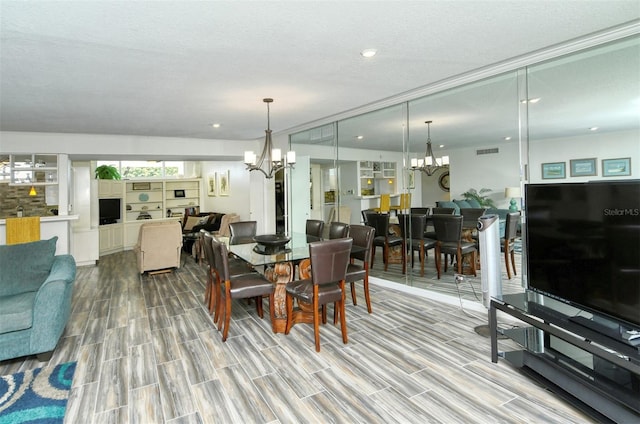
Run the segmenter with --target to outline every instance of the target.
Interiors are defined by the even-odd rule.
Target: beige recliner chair
[[[137,263],[138,269],[141,274],[147,271],[154,271],[180,267],[180,262],[182,243],[182,228],[179,221],[162,221],[160,222],[150,222],[142,224],[139,230],[138,241],[134,248],[137,258]]]

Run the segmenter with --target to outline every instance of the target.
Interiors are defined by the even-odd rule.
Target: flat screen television
[[[525,186],[526,232],[528,271],[528,288],[583,309],[602,314],[628,328],[640,328],[640,180],[620,180],[586,183],[530,184]]]
[[[99,219],[100,225],[110,224],[115,223],[121,218],[121,199],[114,198],[116,199],[99,199]]]

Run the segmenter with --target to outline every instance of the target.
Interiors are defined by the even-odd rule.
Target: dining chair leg
[[[368,313],[372,313],[371,303],[369,289],[368,270],[365,274],[364,281],[364,290]]]
[[[339,301],[341,328],[343,343],[348,343],[345,310],[345,289],[344,291],[345,281],[341,279],[340,285],[342,293],[341,300]]]
[[[258,296],[255,298],[256,306],[256,310],[258,315],[262,320],[263,318],[263,311],[262,296]]]
[[[385,243],[383,247],[383,254],[384,270],[386,273],[388,266],[388,245]]]
[[[357,300],[355,287],[355,283],[353,282],[350,283],[351,287],[351,293],[352,297],[353,305],[357,306]]]
[[[424,272],[425,254],[424,243],[425,242],[421,241],[419,253],[419,257],[421,268],[421,274],[420,272],[421,277],[424,276]],[[413,252],[412,255],[413,257]]]
[[[323,304],[321,308],[322,320],[322,324],[326,324],[327,320],[327,315],[326,304]]]
[[[435,251],[435,258],[437,274],[437,278],[440,279],[441,275],[441,252],[440,247],[436,244]]]
[[[224,308],[224,304],[222,300],[222,283],[220,280],[216,280],[214,288],[216,301],[215,299],[214,318],[214,323],[218,323],[222,315],[221,314]],[[217,328],[220,330],[220,327]]]
[[[477,276],[476,267],[477,257],[477,253],[476,251],[472,251],[472,255],[471,262],[472,260],[471,267],[471,268],[473,272],[473,276],[475,277]]]
[[[515,276],[517,275],[515,263],[515,252],[513,249],[510,254],[511,258],[511,262],[513,271],[513,275]]]
[[[226,305],[226,301],[223,300],[222,295],[221,295],[218,301],[218,305],[215,313],[217,317],[218,318],[214,321],[217,323],[217,327],[218,331],[222,331],[223,320],[225,313]]]
[[[231,298],[230,293],[227,293],[227,295],[225,301],[225,308],[224,323],[222,341],[226,342],[227,337],[230,323],[231,313]]]
[[[371,266],[373,267],[375,259],[375,255],[377,248],[377,246],[376,245],[372,245],[371,250],[372,248],[371,255]]]
[[[505,251],[504,253],[505,265],[507,273],[508,279],[512,279],[511,274],[509,260],[509,255],[507,246],[505,243]]]
[[[318,310],[319,308],[318,301],[317,286],[314,286],[314,293],[312,305],[313,305],[313,320],[314,330],[315,348],[318,353],[320,350],[320,343],[319,324],[320,318]]]

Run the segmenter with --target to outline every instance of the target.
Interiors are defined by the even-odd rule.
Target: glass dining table
[[[299,268],[298,278],[308,278],[308,269],[310,265],[309,256],[309,243],[323,239],[302,233],[293,233],[289,235],[290,241],[280,249],[272,253],[265,253],[265,246],[255,243],[229,245],[228,249],[230,253],[243,260],[259,271],[263,272],[266,278],[275,283],[274,304],[275,319],[272,324],[273,332],[278,333],[284,333],[286,326],[286,284],[296,279],[296,268]]]

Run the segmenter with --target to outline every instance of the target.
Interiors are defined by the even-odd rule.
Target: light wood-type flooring
[[[503,360],[496,364],[490,362],[489,340],[475,333],[474,327],[487,323],[486,310],[477,312],[394,289],[395,284],[371,285],[373,314],[367,314],[360,285],[358,306],[347,300],[348,345],[342,344],[339,328],[330,323],[321,327],[321,353],[315,353],[312,325],[296,324],[288,335],[272,333],[267,313],[262,321],[247,302],[234,302],[229,339],[224,343],[203,306],[205,268],[186,255],[183,267],[171,273],[141,276],[136,272],[134,252],[129,251],[101,257],[98,266],[78,267],[72,315],[60,343],[49,363],[40,363],[33,357],[0,362],[0,375],[68,361],[78,361],[65,423],[486,423],[583,423],[592,420]],[[512,342],[501,341],[502,349]],[[380,260],[375,271],[383,268]]]

